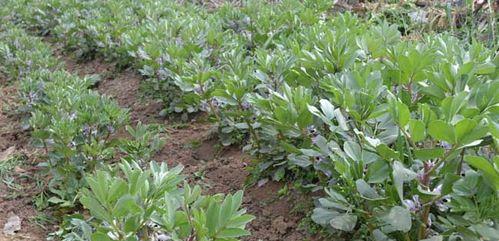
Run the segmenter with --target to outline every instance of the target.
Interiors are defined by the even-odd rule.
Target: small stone
[[[269,179],[267,178],[263,178],[265,179],[260,179],[257,184],[258,187],[262,187],[263,186],[267,183],[268,183]]]
[[[10,213],[6,223],[5,224],[3,230],[4,234],[9,235],[15,235],[15,233],[21,229],[21,218],[18,216],[12,213]]]

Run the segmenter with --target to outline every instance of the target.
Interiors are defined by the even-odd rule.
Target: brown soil
[[[41,216],[35,207],[33,201],[35,196],[39,194],[41,189],[38,183],[43,183],[42,178],[38,175],[39,171],[36,166],[38,162],[36,150],[29,147],[29,133],[22,130],[20,117],[14,115],[12,110],[16,110],[17,96],[17,91],[15,85],[9,85],[3,81],[0,77],[0,168],[6,168],[8,161],[10,164],[13,157],[19,160],[7,170],[4,170],[4,174],[0,175],[0,241],[9,240],[45,240],[47,234],[55,228],[51,225],[41,226],[36,223],[36,218]],[[2,230],[5,224],[10,215],[18,215],[21,219],[21,230],[14,236],[5,236]]]
[[[251,158],[243,153],[240,147],[221,148],[213,137],[214,127],[200,118],[194,119],[187,123],[179,123],[159,117],[159,113],[162,107],[160,103],[151,100],[145,101],[140,99],[139,86],[142,77],[130,70],[117,73],[111,65],[100,60],[96,60],[85,63],[79,63],[68,57],[64,57],[68,71],[81,75],[98,74],[104,77],[97,87],[98,91],[113,98],[123,107],[130,109],[132,123],[139,121],[148,124],[162,124],[168,131],[168,136],[165,147],[155,155],[154,159],[158,161],[164,161],[171,165],[182,164],[185,168],[184,174],[188,176],[190,181],[202,185],[208,193],[229,193],[245,188],[245,182],[249,174],[246,168],[250,163]],[[270,241],[286,240],[290,241],[319,240],[310,236],[304,231],[298,228],[299,223],[304,214],[292,212],[296,202],[311,202],[293,194],[286,198],[279,198],[277,193],[286,184],[274,182],[269,182],[261,187],[254,185],[245,189],[244,205],[248,212],[257,217],[248,227],[252,233],[251,237],[243,238],[249,241],[265,240]]]

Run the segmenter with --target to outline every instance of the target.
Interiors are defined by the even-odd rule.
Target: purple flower
[[[318,135],[318,132],[314,125],[310,125],[312,126],[307,127],[307,130],[310,136],[311,134],[314,138],[315,137]]]
[[[415,195],[411,198],[413,199],[407,199],[403,201],[404,205],[412,212],[416,212],[420,210],[422,206],[418,195]]]
[[[318,141],[319,137],[318,139],[318,135],[314,136],[311,138],[311,140],[313,145],[316,145]]]
[[[194,92],[197,94],[201,94],[203,90],[202,86],[198,85],[197,84],[194,88]]]
[[[436,186],[433,190],[434,194],[435,193],[441,194],[442,188],[442,184],[440,184]]]
[[[115,128],[111,125],[107,125],[107,128],[108,132],[113,133],[115,132]]]
[[[89,135],[91,131],[90,132],[90,128],[86,123],[83,127],[82,131],[83,133],[83,135],[87,136]]]
[[[417,178],[421,184],[424,180],[425,174],[424,175],[424,170],[420,170],[417,174]]]
[[[435,166],[435,162],[433,161],[427,161],[426,163],[426,167],[427,169],[431,169]]]
[[[249,110],[251,108],[251,104],[249,102],[245,101],[243,101],[243,103],[241,105],[242,109],[245,110]]]
[[[444,141],[443,140],[440,144],[442,148],[443,146],[443,148],[448,150],[451,149],[452,146],[448,143]]]
[[[168,241],[173,239],[168,235],[164,234],[159,234],[157,237],[157,241]]]

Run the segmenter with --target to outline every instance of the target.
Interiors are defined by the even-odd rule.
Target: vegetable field
[[[85,0],[3,0],[0,5],[0,183],[0,240],[129,241],[341,240],[406,241],[499,240],[499,78],[498,1],[358,1],[304,0],[263,1]]]

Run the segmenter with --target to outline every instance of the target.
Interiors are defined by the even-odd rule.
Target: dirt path
[[[194,181],[198,180],[209,193],[232,192],[244,188],[245,181],[249,174],[246,170],[252,159],[241,152],[240,147],[231,147],[220,150],[216,140],[213,140],[213,128],[209,123],[195,119],[188,123],[176,123],[157,116],[161,109],[161,104],[153,101],[144,101],[140,96],[139,87],[141,76],[130,70],[115,72],[113,66],[100,60],[80,63],[69,57],[63,57],[69,71],[83,76],[97,74],[103,78],[96,89],[102,94],[112,97],[123,107],[130,109],[132,123],[142,122],[148,124],[163,124],[169,131],[165,147],[153,158],[158,161],[165,161],[170,165],[182,164],[186,167],[184,173],[189,175]],[[293,211],[296,202],[311,202],[292,194],[286,198],[279,198],[278,193],[283,187],[282,183],[269,182],[260,187],[253,186],[246,189],[244,203],[249,212],[257,217],[249,226],[252,236],[244,239],[250,241],[264,240],[269,241],[285,240],[290,241],[317,240],[298,228],[299,222],[305,214]]]
[[[7,83],[5,79],[0,74],[0,241],[13,240],[45,240],[47,234],[55,228],[51,224],[43,222],[45,215],[37,211],[34,201],[43,188],[43,180],[39,173],[39,168],[35,166],[41,161],[37,158],[37,151],[29,146],[29,132],[22,129],[20,116],[14,114],[18,104],[18,96],[16,83]],[[8,218],[15,215],[21,218],[21,230],[14,236],[5,236],[3,232],[3,228]]]

